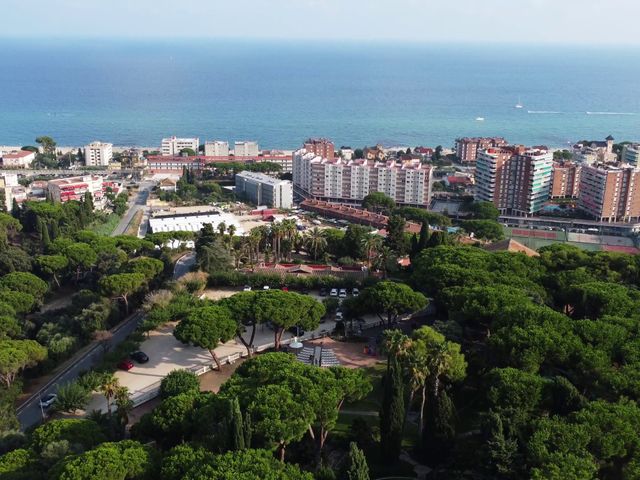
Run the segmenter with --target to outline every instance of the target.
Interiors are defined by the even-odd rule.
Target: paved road
[[[114,230],[112,236],[124,234],[124,233],[134,217],[136,213],[140,210],[148,214],[149,208],[146,204],[151,189],[155,186],[156,182],[149,180],[140,181],[138,192],[129,200],[129,208],[122,218],[118,225]]]
[[[70,367],[63,371],[23,404],[18,408],[18,418],[23,429],[27,428],[40,422],[42,418],[42,412],[39,406],[39,398],[56,392],[59,386],[67,383],[75,379],[82,373],[96,366],[101,360],[104,354],[103,347],[96,345],[88,351],[83,356],[70,363]],[[135,314],[124,323],[120,324],[114,332],[109,344],[110,349],[122,342],[135,330],[142,318],[140,314]],[[179,278],[189,271],[195,260],[195,254],[189,253],[177,261],[174,271],[174,279]]]

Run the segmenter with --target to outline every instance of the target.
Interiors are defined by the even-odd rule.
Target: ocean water
[[[36,135],[52,135],[60,145],[81,145],[96,139],[120,145],[156,146],[165,135],[196,136],[204,139],[257,140],[263,148],[296,148],[307,136],[328,136],[338,145],[451,145],[457,136],[499,135],[518,143],[560,146],[584,138],[599,139],[611,134],[618,140],[640,140],[640,49],[606,48],[429,45],[235,41],[125,41],[91,40],[24,41],[0,39],[0,144],[32,144]],[[513,108],[520,98],[524,109]]]

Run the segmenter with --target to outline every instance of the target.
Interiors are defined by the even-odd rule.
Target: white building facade
[[[166,156],[175,156],[180,155],[181,150],[188,148],[193,150],[197,155],[199,148],[199,138],[178,138],[174,136],[172,137],[162,139],[161,150],[161,155]]]
[[[257,142],[253,141],[237,141],[234,145],[234,155],[237,157],[255,157],[259,155],[259,146]]]
[[[113,145],[110,143],[105,143],[96,141],[86,145],[84,150],[86,166],[108,166],[111,162],[113,158]]]
[[[214,157],[229,157],[229,142],[225,141],[214,140],[205,142],[204,149],[204,155]]]
[[[293,207],[293,187],[291,182],[287,180],[281,180],[261,173],[244,171],[237,174],[235,179],[236,187],[235,191],[238,196],[246,199],[258,205],[264,205],[275,208],[289,209]]]

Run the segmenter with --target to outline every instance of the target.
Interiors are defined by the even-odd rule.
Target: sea
[[[290,149],[300,146],[306,137],[325,136],[340,145],[356,147],[380,143],[386,146],[452,146],[457,136],[503,136],[512,143],[561,147],[582,139],[602,139],[611,133],[617,141],[640,140],[640,48],[472,44],[468,45],[255,40],[178,40],[0,39],[0,145],[29,145],[40,135],[50,135],[61,145],[83,145],[96,139],[122,146],[158,146],[163,136],[198,136],[202,142],[213,139],[258,141],[261,148]]]

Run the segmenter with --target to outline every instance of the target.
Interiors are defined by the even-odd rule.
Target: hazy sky
[[[32,36],[43,37],[93,36],[102,37],[256,37],[279,38],[383,40],[458,42],[490,42],[624,44],[640,45],[640,2],[636,0],[0,0],[0,36],[19,37]]]

